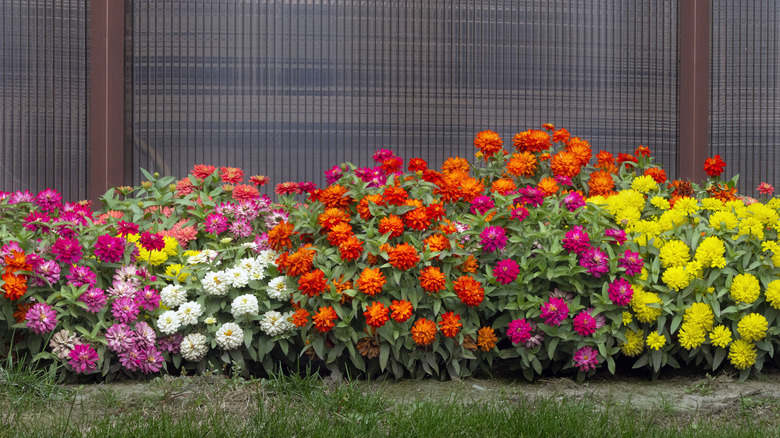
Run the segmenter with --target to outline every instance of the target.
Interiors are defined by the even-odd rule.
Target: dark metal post
[[[679,16],[680,54],[679,135],[678,170],[680,178],[699,183],[705,180],[706,175],[703,169],[704,161],[709,156],[708,130],[709,111],[708,102],[710,90],[709,83],[710,0],[681,0]]]
[[[90,0],[90,52],[89,56],[90,78],[89,88],[90,98],[88,113],[89,161],[87,180],[88,187],[87,192],[89,199],[97,203],[101,195],[109,188],[123,184],[124,178],[124,65],[124,40],[125,18],[124,1],[114,0]]]

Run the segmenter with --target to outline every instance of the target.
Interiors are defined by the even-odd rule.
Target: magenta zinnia
[[[563,247],[570,252],[581,254],[590,247],[590,241],[589,236],[584,228],[578,225],[571,228],[562,240]]]
[[[585,346],[577,350],[574,355],[573,360],[575,365],[580,371],[585,372],[595,369],[598,364],[598,352],[593,348],[589,346]]]
[[[69,354],[70,359],[69,363],[76,373],[85,374],[93,372],[97,370],[96,362],[98,359],[98,354],[90,345],[84,344],[76,344]]]
[[[592,309],[587,309],[578,313],[573,319],[573,326],[575,331],[581,336],[589,336],[593,334],[596,330],[598,326],[595,318],[591,315]]]
[[[625,306],[629,304],[633,296],[633,288],[627,280],[621,278],[609,284],[608,291],[608,296],[613,303],[620,306]]]
[[[489,226],[484,229],[480,235],[482,247],[484,251],[489,252],[502,249],[507,245],[507,237],[504,229],[499,226]]]
[[[33,305],[27,312],[25,316],[25,320],[28,328],[29,328],[35,333],[40,335],[51,331],[57,326],[57,314],[51,306],[42,302],[40,302]]]
[[[205,218],[204,224],[204,228],[207,233],[215,234],[219,234],[225,231],[229,228],[229,224],[226,217],[218,213],[212,213]]]
[[[644,261],[640,254],[626,250],[623,256],[618,260],[619,266],[625,268],[627,275],[635,275],[641,273],[644,266]]]
[[[525,343],[531,339],[533,328],[524,318],[511,321],[508,325],[507,336],[513,344]]]
[[[140,308],[133,298],[127,297],[118,297],[112,305],[112,313],[115,319],[124,323],[129,323],[136,320],[140,311]]]
[[[566,301],[560,298],[550,297],[549,300],[541,305],[541,312],[540,317],[544,319],[546,324],[552,326],[556,326],[560,325],[562,321],[566,319],[568,315],[569,309]]]
[[[125,246],[125,242],[123,238],[119,237],[114,237],[108,234],[100,236],[96,240],[94,253],[101,261],[109,263],[117,263],[121,261],[124,254]]]
[[[81,260],[82,256],[82,247],[77,238],[72,238],[62,237],[57,240],[51,249],[52,253],[57,261],[64,264],[74,264]]]
[[[601,275],[609,272],[609,262],[607,254],[598,248],[590,248],[581,253],[580,265],[586,268],[590,274],[599,279]]]
[[[493,274],[496,279],[498,283],[505,285],[511,283],[516,279],[519,274],[519,265],[514,261],[510,259],[505,259],[498,262],[493,270]]]
[[[84,302],[87,306],[87,311],[91,313],[98,313],[106,304],[106,297],[104,292],[102,289],[92,286],[79,296],[78,300]]]
[[[483,195],[476,197],[472,202],[470,208],[470,212],[473,214],[477,214],[484,215],[486,212],[495,207],[495,205],[491,197]]]
[[[605,231],[605,235],[614,239],[619,246],[626,242],[627,239],[625,231],[621,229],[608,229]]]

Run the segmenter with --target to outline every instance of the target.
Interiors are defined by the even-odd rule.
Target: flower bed
[[[374,153],[375,166],[361,168],[346,162],[325,172],[329,186],[289,182],[276,185],[277,200],[259,194],[257,187],[269,182],[260,175],[246,179],[241,169],[198,165],[184,180],[147,174],[142,186],[111,189],[103,196],[104,208],[95,212],[88,204],[63,203],[57,191],[5,193],[0,202],[4,299],[0,299],[0,353],[51,364],[67,372],[113,377],[118,374],[148,374],[181,369],[201,372],[228,367],[245,372],[296,364],[303,357],[332,369],[367,375],[460,377],[501,364],[531,379],[543,373],[576,373],[581,380],[602,366],[614,373],[619,363],[658,372],[664,367],[697,366],[704,370],[735,368],[743,379],[772,359],[780,331],[775,324],[780,306],[780,246],[777,241],[780,200],[772,197],[763,202],[735,196],[734,181],[721,181],[725,165],[718,155],[704,162],[709,178],[706,188],[682,181],[667,181],[665,171],[655,165],[649,149],[640,145],[632,154],[593,153],[588,142],[550,125],[516,134],[509,152],[496,132],[481,131],[475,139],[475,163],[454,156],[435,171],[418,157],[405,161],[386,149]],[[759,191],[771,196],[771,186],[763,183]]]

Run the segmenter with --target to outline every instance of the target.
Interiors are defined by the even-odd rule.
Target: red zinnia
[[[223,182],[231,184],[238,184],[242,182],[244,175],[244,171],[239,168],[229,167],[220,167],[220,177]]]
[[[297,182],[285,182],[277,184],[274,192],[278,195],[298,194],[302,193],[300,186]]]
[[[205,179],[212,175],[216,170],[215,166],[200,164],[202,165],[195,165],[192,171],[192,173],[196,178],[201,179]]]
[[[713,177],[720,176],[723,172],[726,165],[726,162],[722,160],[720,155],[716,155],[713,157],[705,159],[704,169],[708,176]]]
[[[404,189],[400,187],[391,186],[385,188],[383,195],[384,200],[389,204],[399,206],[405,204],[408,198],[408,194]]]
[[[299,280],[298,290],[305,295],[312,297],[320,295],[327,287],[327,280],[325,279],[324,272],[318,269],[316,269],[302,275]]]
[[[443,314],[441,319],[438,323],[439,329],[445,337],[455,337],[459,332],[462,327],[462,325],[459,321],[461,317],[450,311]]]
[[[333,307],[330,306],[326,307],[320,307],[318,311],[312,318],[312,319],[317,330],[321,332],[327,332],[331,330],[335,326],[334,319],[335,321],[338,317]]]
[[[420,172],[424,171],[428,169],[428,165],[426,161],[420,158],[413,158],[409,161],[408,168],[409,172],[416,172],[420,171]]]

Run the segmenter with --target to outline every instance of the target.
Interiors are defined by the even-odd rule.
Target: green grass
[[[565,397],[529,399],[507,391],[497,391],[484,398],[463,397],[456,392],[428,397],[418,396],[412,391],[401,397],[389,393],[384,386],[363,382],[327,384],[316,375],[298,374],[248,381],[220,376],[160,378],[145,384],[112,384],[70,389],[58,386],[44,376],[28,368],[4,370],[0,400],[0,436],[58,436],[131,437],[146,436],[197,437],[288,436],[333,438],[344,437],[618,437],[724,437],[777,436],[777,421],[766,421],[780,404],[774,399],[743,399],[734,411],[718,415],[682,413],[666,405],[648,409],[639,409],[605,400],[595,403],[592,399],[573,400]]]

